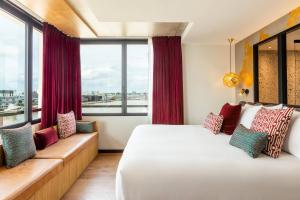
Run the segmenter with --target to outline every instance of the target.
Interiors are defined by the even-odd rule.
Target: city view
[[[118,113],[122,112],[122,96],[121,92],[113,93],[112,93],[90,92],[92,93],[86,93],[82,95],[82,105],[83,113]],[[127,94],[127,112],[132,113],[147,113],[148,109],[148,93],[145,92],[141,93],[136,92],[132,92]]]
[[[24,92],[20,92],[13,90],[0,90],[0,126],[8,125],[12,123],[20,123],[25,121],[24,113],[25,101],[25,96]],[[122,110],[122,95],[120,92],[116,93],[103,93],[95,91],[96,92],[84,93],[82,95],[82,107],[83,113],[120,113]],[[147,113],[148,109],[148,93],[142,93],[132,92],[127,94],[127,111],[130,113]],[[38,119],[41,115],[41,110],[39,107],[39,99],[38,92],[35,91],[31,94],[33,95],[32,102],[33,115],[33,119]]]
[[[12,123],[20,123],[25,121],[24,109],[25,107],[25,96],[24,92],[20,92],[13,90],[0,90],[0,126],[8,125]],[[38,102],[39,102],[38,98],[38,94],[35,90],[32,94],[33,95],[32,100],[32,119],[36,119],[40,118],[40,111]]]

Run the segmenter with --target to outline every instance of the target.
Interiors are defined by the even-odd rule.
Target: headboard
[[[272,103],[256,102],[252,102],[240,101],[239,104],[243,105],[247,104],[252,105],[259,105],[270,106],[279,105],[277,104]],[[300,111],[300,105],[295,105],[281,104],[284,106],[291,107],[295,108],[296,111]]]

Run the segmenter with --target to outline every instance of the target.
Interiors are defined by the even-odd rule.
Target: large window
[[[83,40],[81,47],[81,65],[82,87],[82,104],[83,114],[88,115],[146,115],[148,107],[148,48],[147,41],[141,40],[137,41],[133,40],[124,41],[90,40]]]
[[[0,126],[9,125],[15,123],[25,122],[26,118],[24,113],[25,97],[25,23],[13,17],[1,10],[0,11],[0,27],[6,27],[0,29],[0,96]]]
[[[33,20],[30,16],[7,2],[0,2],[0,67],[0,127],[14,126],[35,120],[40,118],[40,114],[38,112],[40,109],[40,93],[41,89],[40,84],[42,55],[41,51],[42,47],[42,34],[40,32],[42,25]]]
[[[43,58],[42,60],[43,52],[43,37],[42,32],[34,28],[32,37],[33,37],[32,41],[33,45],[32,50],[33,48],[32,59],[33,57],[32,64],[32,119],[39,119],[41,116],[41,108],[42,104],[41,100],[42,94],[42,72]]]

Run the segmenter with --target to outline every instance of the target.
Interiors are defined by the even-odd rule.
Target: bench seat
[[[4,199],[7,200],[59,200],[73,184],[84,170],[94,159],[98,153],[98,141],[99,133],[95,131],[94,133],[78,134],[73,135],[65,139],[61,139],[56,143],[43,150],[39,150],[34,158],[25,161],[14,168],[8,169],[1,165],[4,164],[4,158],[2,146],[0,141],[0,200]],[[33,132],[39,130],[39,126],[34,126],[35,130]]]
[[[98,134],[99,133],[95,132],[94,133],[82,134],[76,134],[69,137],[65,139],[61,139],[56,143],[42,150],[39,150],[34,158],[37,159],[62,159],[64,162],[64,164],[68,162],[74,158],[80,152],[85,149],[93,143],[93,142],[98,141]]]
[[[13,168],[8,169],[4,167],[0,167],[0,199],[8,199],[6,200],[15,199],[13,200],[29,199],[33,197],[37,191],[41,190],[44,185],[52,180],[58,174],[62,171],[63,167],[63,161],[59,159],[30,159],[25,161],[17,166]],[[55,195],[55,193],[52,194]]]

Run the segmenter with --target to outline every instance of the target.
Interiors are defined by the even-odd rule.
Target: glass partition
[[[258,74],[259,96],[259,102],[270,103],[277,103],[279,102],[278,87],[278,43],[277,38],[276,38],[262,44],[258,46]]]
[[[291,105],[300,105],[300,29],[298,29],[287,33],[286,37],[287,55],[286,54],[287,60],[287,103]]]

